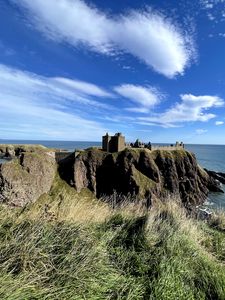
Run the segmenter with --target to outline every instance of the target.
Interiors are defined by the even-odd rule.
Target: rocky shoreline
[[[225,184],[225,173],[212,171],[207,169],[204,169],[209,175],[222,184]]]

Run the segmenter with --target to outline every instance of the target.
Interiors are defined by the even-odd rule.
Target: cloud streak
[[[224,100],[217,96],[211,96],[207,95],[201,96],[197,96],[190,94],[185,94],[180,96],[181,98],[181,102],[176,104],[163,113],[159,113],[154,115],[150,117],[140,117],[139,119],[143,124],[143,122],[151,124],[157,124],[164,127],[172,127],[183,123],[190,122],[198,122],[196,121],[205,122],[211,119],[216,117],[216,114],[206,112],[211,108],[220,107],[224,105]]]
[[[31,138],[36,139],[58,139],[95,140],[105,131],[104,127],[93,119],[93,112],[102,114],[102,111],[113,109],[110,105],[104,103],[98,100],[103,97],[112,95],[103,89],[93,84],[85,82],[64,78],[50,78],[8,67],[0,64],[0,96],[1,118],[0,124],[1,130],[1,138],[15,138],[15,136],[21,139]],[[94,99],[89,96],[95,96]]]
[[[160,91],[151,86],[144,86],[129,84],[122,84],[110,90],[100,87],[92,83],[82,81],[75,79],[59,77],[47,77],[5,66],[0,64],[0,105],[1,109],[0,130],[0,138],[39,139],[58,140],[62,139],[67,140],[98,140],[102,133],[107,130],[111,132],[122,128],[138,125],[148,126],[175,127],[179,127],[189,122],[205,122],[217,117],[211,110],[220,107],[224,105],[224,101],[220,97],[207,95],[201,96],[196,96],[189,94],[180,95],[181,100],[163,112],[153,113],[152,108],[159,104],[163,96]],[[118,100],[118,94],[122,97],[123,101],[127,101],[131,105],[124,110],[124,103],[116,107]],[[222,125],[224,121],[216,121],[215,125]],[[150,115],[143,117],[142,113],[147,113]]]
[[[180,28],[163,15],[148,9],[144,11],[132,11],[122,15],[110,16],[94,7],[81,0],[62,0],[58,1],[52,0],[19,0],[21,1],[10,0],[25,9],[27,17],[32,24],[49,38],[57,42],[65,42],[75,47],[84,46],[92,51],[108,55],[116,55],[119,53],[129,53],[159,73],[171,78],[179,74],[183,74],[186,68],[191,62],[194,56],[193,40],[191,36],[182,32]]]
[[[115,87],[114,90],[116,92],[121,96],[129,100],[138,105],[138,107],[134,107],[126,108],[127,111],[141,113],[148,113],[151,108],[160,103],[161,100],[164,96],[159,90],[154,87],[150,86],[144,86],[129,84],[122,84],[122,85]]]
[[[215,124],[217,126],[219,126],[224,125],[224,121],[216,121]]]
[[[205,129],[196,129],[196,131],[195,131],[197,135],[201,135],[206,133],[209,131]]]

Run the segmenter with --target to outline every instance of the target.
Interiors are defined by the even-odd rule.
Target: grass
[[[133,170],[133,176],[135,180],[136,181],[138,186],[140,187],[140,191],[139,192],[142,197],[144,197],[149,190],[152,190],[157,188],[157,186],[156,182],[152,180],[146,176],[141,172],[139,171],[133,166],[132,172]]]
[[[99,200],[87,189],[83,189],[81,193],[77,193],[74,188],[70,187],[67,183],[60,179],[58,175],[57,175],[54,181],[51,189],[49,193],[41,196],[34,204],[30,204],[26,207],[20,212],[19,219],[23,220],[24,218],[28,218],[33,220],[40,219],[48,221],[64,222],[81,224],[85,224],[103,222],[106,217],[110,215],[110,209],[108,205],[104,203]]]
[[[77,300],[86,299],[124,299],[133,300],[158,299],[162,300],[181,299],[225,299],[225,247],[224,214],[217,214],[207,223],[188,216],[177,200],[168,199],[164,202],[157,202],[154,207],[148,210],[139,203],[126,201],[112,208],[109,203],[103,203],[94,198],[88,191],[78,194],[57,177],[50,193],[40,198],[38,202],[23,209],[8,209],[5,205],[0,208],[0,298],[8,300],[71,299]]]
[[[30,144],[0,144],[0,151],[5,152],[7,148],[11,150],[14,150],[19,148],[22,149],[27,152],[50,152],[56,150],[53,148],[48,148],[42,145]]]

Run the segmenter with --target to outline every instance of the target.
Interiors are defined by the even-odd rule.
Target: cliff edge
[[[222,192],[219,183],[203,169],[199,166],[193,153],[185,150],[159,150],[151,151],[147,149],[129,149],[116,153],[108,153],[95,148],[81,152],[77,157],[73,155],[62,161],[59,168],[61,175],[66,181],[75,186],[78,192],[84,188],[88,188],[99,198],[105,195],[111,195],[115,192],[125,195],[129,194],[134,195],[140,199],[144,199],[150,202],[156,198],[161,198],[169,194],[173,194],[180,195],[182,202],[186,205],[195,205],[203,203],[206,199],[209,191],[218,192]]]
[[[55,159],[47,149],[43,147],[24,147],[13,146],[0,149],[4,154],[4,151],[13,157],[12,160],[4,164],[0,164],[0,202],[15,206],[23,206],[30,202],[34,202],[43,194],[49,192],[50,188],[51,188],[56,171],[56,166]]]
[[[111,153],[105,152],[99,149],[92,148],[81,152],[77,157],[74,152],[58,164],[58,172],[62,178],[79,192],[83,189],[87,188],[98,198],[105,196],[110,196],[116,192],[118,195],[131,196],[144,201],[149,205],[157,198],[161,199],[169,195],[179,195],[182,201],[186,206],[202,204],[206,199],[209,192],[222,192],[218,179],[222,176],[203,169],[198,164],[194,154],[183,149],[169,150],[128,149],[115,153]],[[49,192],[56,174],[57,165],[51,151],[46,148],[40,147],[17,147],[9,150],[9,148],[0,150],[14,157],[11,161],[4,164],[0,164],[0,202],[16,206],[23,206],[29,203],[34,202],[43,194]]]

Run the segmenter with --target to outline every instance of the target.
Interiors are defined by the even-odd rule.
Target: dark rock
[[[202,208],[197,208],[196,215],[197,218],[201,220],[211,220],[213,213],[212,215],[212,211],[211,211],[207,208],[206,208],[200,207]]]
[[[225,173],[219,172],[217,172],[218,175],[225,179]]]
[[[218,172],[212,171],[205,169],[206,172],[213,178],[219,181],[220,183],[225,184],[225,173]]]
[[[112,195],[115,191],[119,194],[128,195],[135,195],[143,200],[148,198],[148,207],[155,198],[161,198],[169,194],[180,195],[181,199],[186,206],[203,203],[206,199],[209,191],[222,192],[218,181],[211,175],[199,166],[193,153],[183,150],[160,150],[150,151],[146,149],[141,149],[135,150],[131,149],[127,149],[118,153],[107,153],[97,149],[91,149],[81,153],[74,159],[61,164],[60,169],[70,168],[68,182],[73,181],[75,188],[79,191],[84,188],[88,188],[99,198],[104,195]]]
[[[63,159],[58,162],[58,171],[61,178],[67,182],[71,183],[70,184],[70,185],[74,185],[74,171],[75,157],[75,153],[72,153]]]

